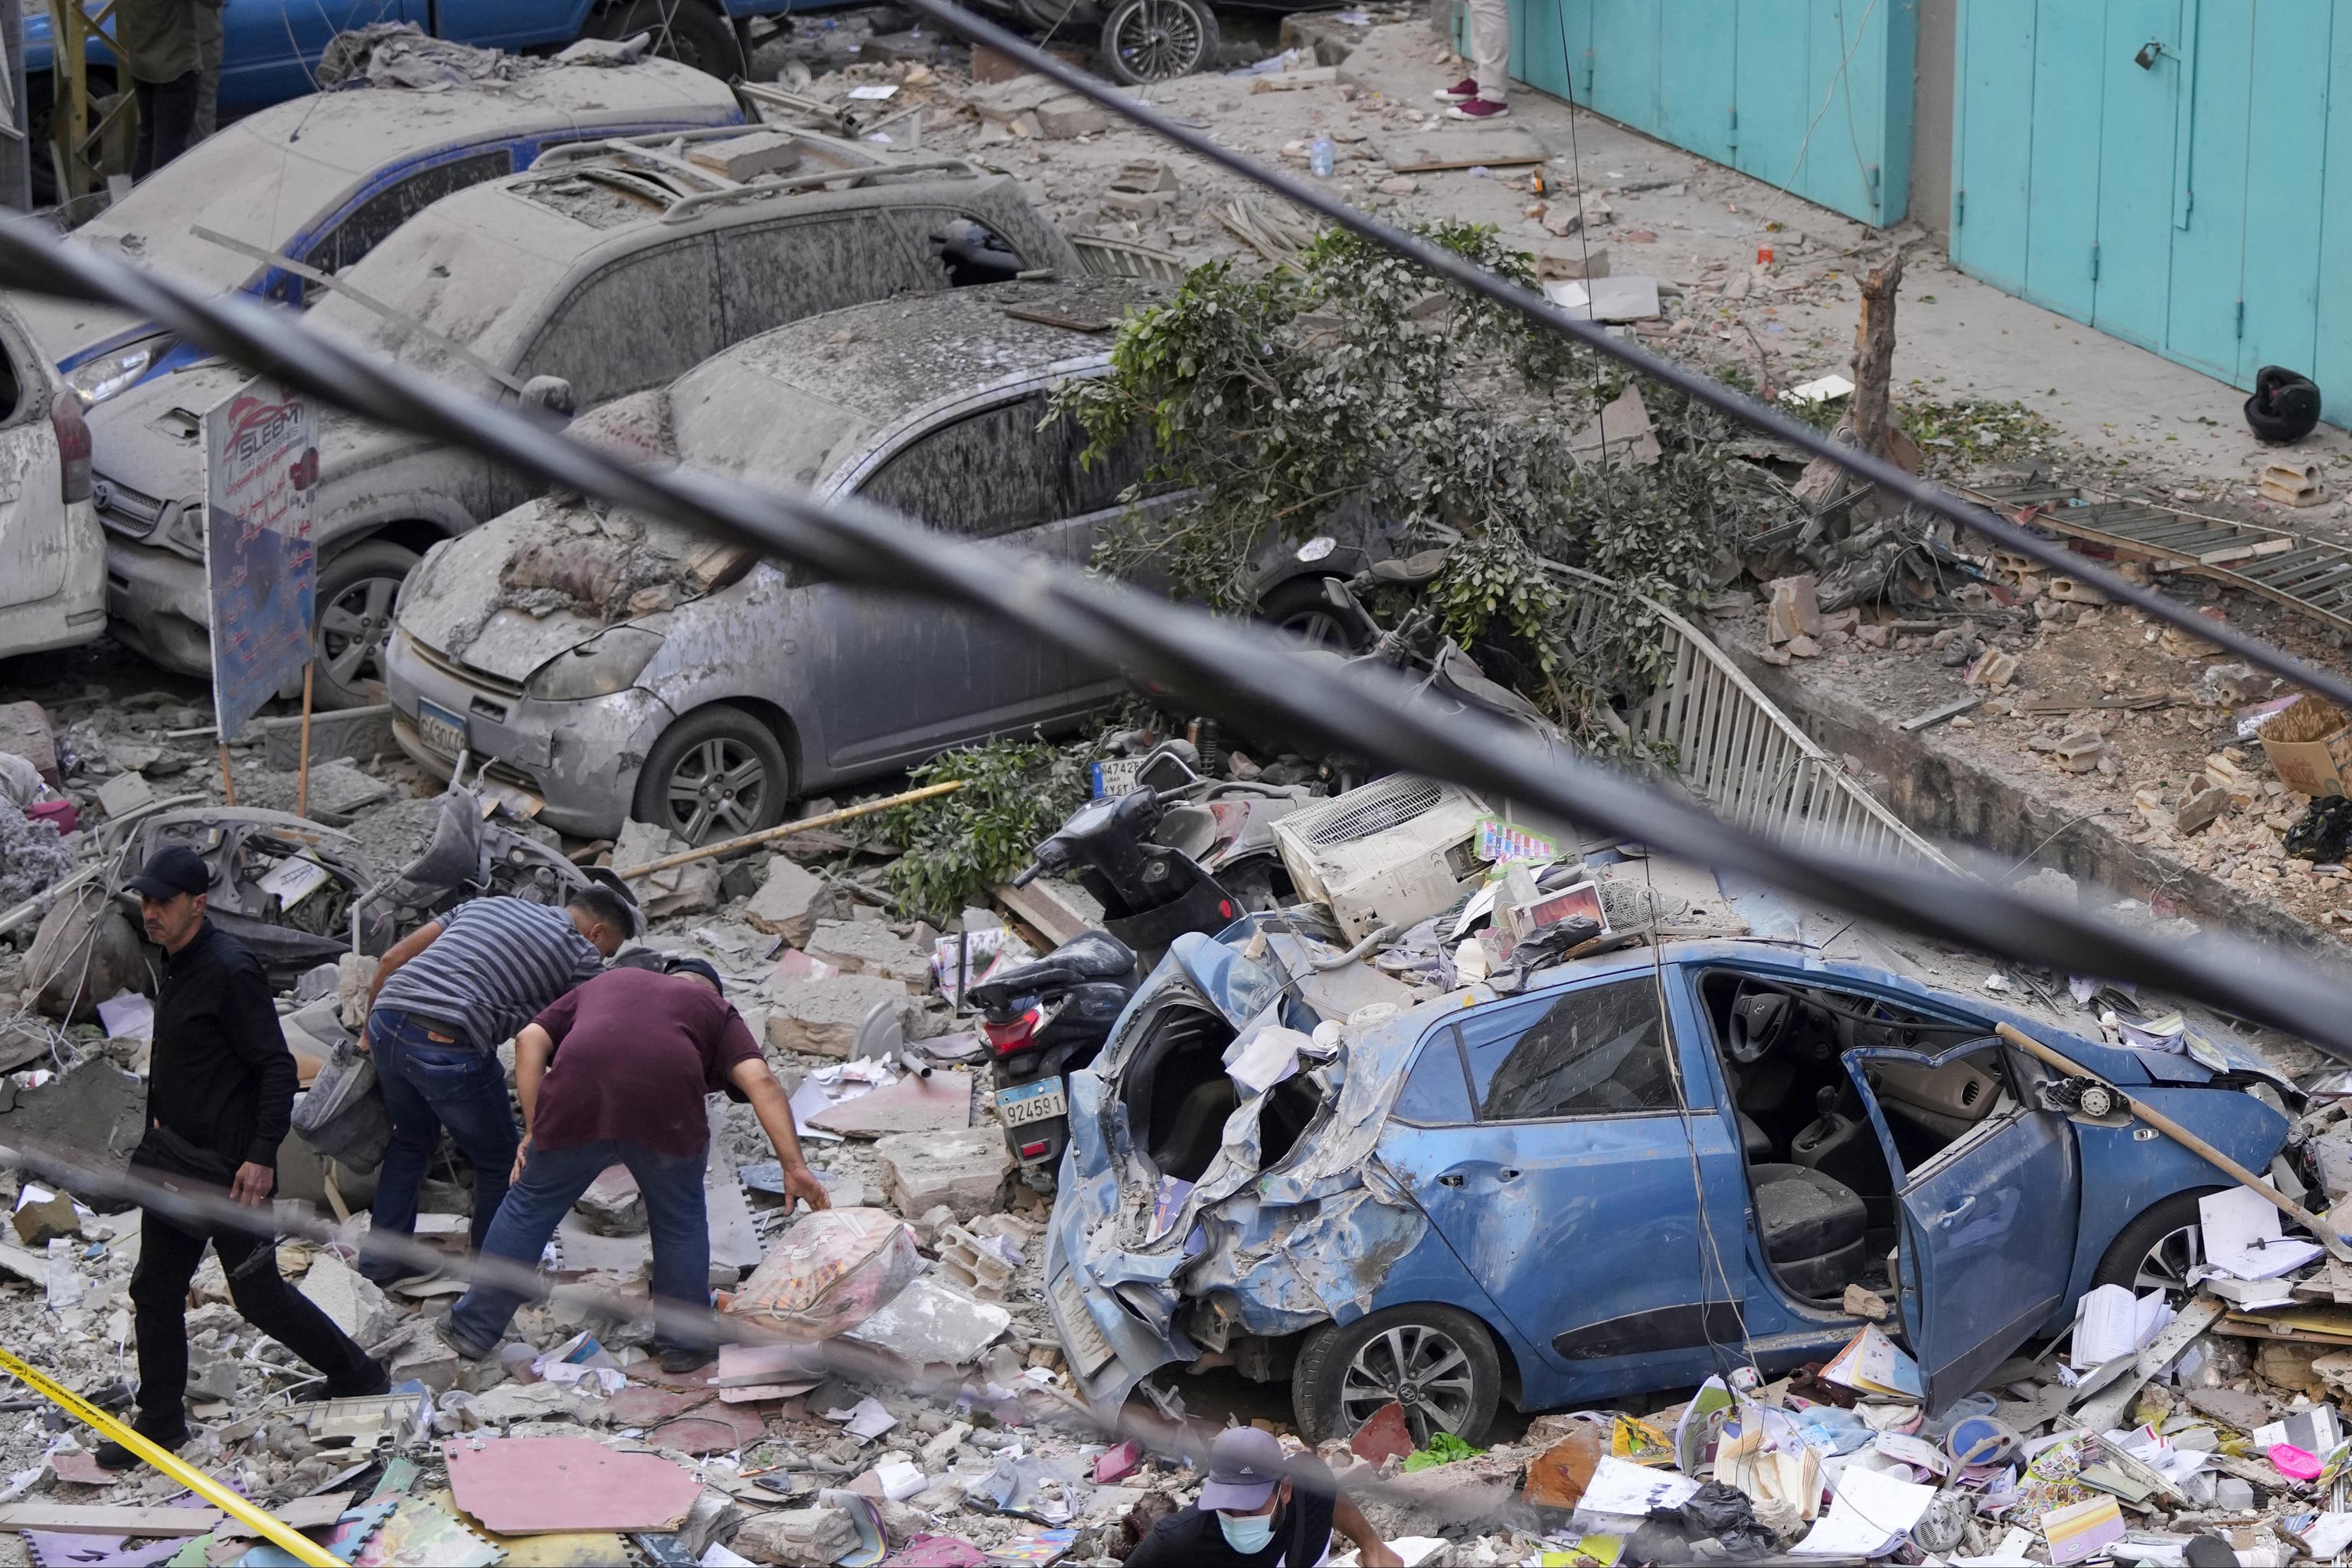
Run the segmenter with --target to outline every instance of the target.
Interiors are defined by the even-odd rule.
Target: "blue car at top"
[[[746,117],[732,89],[718,79],[667,59],[644,58],[621,67],[552,64],[508,82],[451,84],[428,93],[397,86],[362,86],[278,105],[225,126],[70,234],[68,239],[224,293],[243,291],[300,309],[319,288],[304,273],[334,274],[356,262],[404,222],[443,195],[525,169],[546,149],[574,142],[740,123]],[[176,340],[137,314],[116,307],[27,294],[10,297],[35,340],[87,407],[107,400],[172,363]]]
[[[316,91],[312,72],[334,34],[379,23],[412,23],[428,33],[460,43],[519,52],[562,47],[583,37],[626,37],[640,32],[656,33],[658,51],[717,77],[739,75],[744,68],[739,25],[751,17],[808,8],[791,0],[226,0],[219,102],[224,119]],[[36,122],[44,117],[54,51],[50,18],[45,6],[26,11],[24,45],[30,105]],[[102,41],[93,41],[89,58],[100,81],[111,85],[115,59]]]
[[[1935,1409],[1976,1388],[2026,1340],[2063,1328],[2083,1293],[2099,1283],[2178,1290],[2199,1255],[2198,1197],[2234,1184],[2218,1168],[2125,1114],[2088,1115],[2048,1067],[1992,1034],[2005,1021],[2169,1115],[2242,1165],[2263,1170],[2286,1142],[2292,1090],[2244,1047],[2194,1036],[2181,1055],[2106,1046],[2086,1016],[2066,1021],[1912,978],[1927,963],[1837,919],[1806,921],[1769,893],[1716,900],[1723,919],[1693,929],[1755,934],[1664,940],[1538,971],[1510,994],[1342,961],[1348,942],[1312,908],[1249,917],[1215,938],[1182,936],[1121,1016],[1096,1064],[1069,1079],[1071,1133],[1046,1245],[1047,1299],[1071,1372],[1096,1409],[1111,1411],[1166,1366],[1232,1365],[1251,1379],[1290,1382],[1299,1428],[1312,1441],[1345,1436],[1388,1402],[1400,1401],[1419,1441],[1442,1429],[1478,1442],[1503,1398],[1536,1410],[1694,1384],[1751,1357],[1768,1377],[1831,1357],[1864,1326],[1841,1304],[1850,1284],[1899,1301],[1899,1325]],[[1256,1093],[1236,1082],[1244,1047],[1271,1023],[1310,1034],[1290,1074]],[[1641,889],[1664,872],[1638,861],[1589,869]]]

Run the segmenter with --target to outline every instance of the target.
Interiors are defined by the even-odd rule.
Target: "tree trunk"
[[[1905,256],[1898,250],[1885,262],[1873,268],[1860,281],[1862,303],[1853,364],[1855,384],[1850,417],[1860,447],[1872,455],[1887,456],[1889,436],[1894,427],[1891,407],[1892,364],[1895,345],[1896,296],[1905,266]]]

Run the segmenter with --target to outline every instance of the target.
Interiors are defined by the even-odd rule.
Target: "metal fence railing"
[[[1653,690],[1623,717],[1635,743],[1669,749],[1675,774],[1694,798],[1725,821],[1806,847],[1895,859],[1919,858],[1948,870],[1959,868],[1900,820],[1756,687],[1713,641],[1665,605],[1582,569],[1547,563],[1573,595],[1579,632],[1635,598],[1655,616],[1666,669]]]

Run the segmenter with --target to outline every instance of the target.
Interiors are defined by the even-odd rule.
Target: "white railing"
[[[1634,594],[1659,621],[1666,670],[1650,695],[1624,716],[1634,742],[1671,748],[1675,774],[1696,800],[1727,821],[1803,846],[1897,859],[1917,857],[1948,870],[1958,868],[1877,800],[1766,697],[1709,638],[1664,604]],[[1575,597],[1579,633],[1621,606],[1630,592],[1622,584],[1578,568],[1546,563]]]

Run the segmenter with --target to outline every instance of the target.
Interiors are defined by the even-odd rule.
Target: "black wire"
[[[947,0],[908,0],[908,4],[943,26],[1013,56],[1019,63],[1196,154],[1414,262],[1440,278],[1523,315],[1541,329],[1571,337],[1675,390],[1865,479],[2037,563],[2095,584],[2115,600],[2216,644],[2265,670],[2317,693],[2352,714],[2352,679],[2312,666],[2226,623],[2215,623],[2108,568],[1904,470],[1882,457],[1837,444],[1811,427],[1699,372],[1670,361],[1558,310],[1538,294],[1521,289],[1461,257],[1368,216],[1324,191],[1227,148],[1060,60],[1031,48],[1016,36]]]
[[[862,500],[768,492],[716,474],[636,467],[566,437],[538,416],[454,389],[406,367],[364,357],[289,313],[238,296],[213,298],[187,284],[66,243],[44,226],[22,219],[0,226],[0,285],[122,306],[310,395],[388,426],[489,456],[550,486],[751,545],[841,582],[971,605],[1099,667],[1123,669],[1243,728],[1289,729],[1312,743],[1528,804],[1533,808],[1873,920],[1991,954],[2141,984],[2283,1029],[2352,1062],[2352,1023],[2336,981],[2222,934],[2190,944],[2160,943],[2080,914],[2039,905],[1943,870],[1763,837],[1730,824],[1568,748],[1475,711],[1443,714],[1412,700],[1409,682],[1390,670],[1324,668],[1284,637],[1071,568],[938,531]]]

